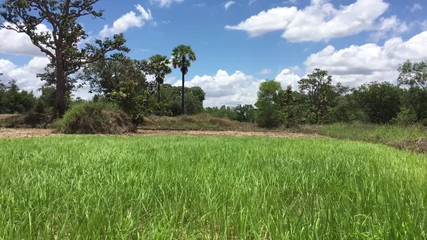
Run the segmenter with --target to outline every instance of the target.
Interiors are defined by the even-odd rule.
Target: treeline
[[[106,90],[103,94],[97,93],[92,100],[83,100],[79,98],[72,100],[69,94],[67,98],[67,105],[73,106],[74,104],[91,101],[98,102],[109,102],[118,105],[120,109],[132,116],[137,120],[141,117],[151,114],[166,116],[176,116],[181,114],[181,87],[173,86],[169,84],[164,84],[159,87],[162,94],[160,103],[157,98],[158,94],[158,90],[155,82],[146,82],[146,87],[140,92],[123,88]],[[35,97],[33,93],[24,90],[20,90],[15,81],[12,81],[8,84],[0,84],[0,114],[19,114],[29,112],[48,114],[53,114],[54,110],[54,102],[55,88],[45,86],[39,89],[41,93],[40,97]],[[197,114],[203,112],[203,102],[205,99],[205,92],[199,87],[185,87],[185,106],[187,114]],[[142,102],[139,105],[138,101]]]
[[[167,116],[176,116],[184,113],[184,108],[186,114],[195,114],[203,112],[203,102],[205,98],[205,92],[199,87],[188,88],[183,85],[179,87],[164,83],[164,77],[172,71],[170,65],[180,68],[184,78],[190,66],[190,62],[195,60],[195,55],[189,46],[181,45],[173,49],[172,56],[180,61],[171,61],[168,57],[157,54],[147,59],[141,60],[133,59],[120,52],[113,53],[107,58],[102,58],[82,66],[81,71],[72,77],[68,77],[64,97],[65,111],[75,104],[86,100],[72,100],[72,92],[86,85],[94,95],[92,101],[110,103],[116,105],[131,118],[134,124],[142,123],[144,116],[152,114]],[[53,74],[55,70],[50,64],[42,74],[38,75],[45,83],[41,89],[41,95],[38,99],[31,93],[20,90],[15,81],[10,82],[9,85],[0,85],[0,113],[23,113],[28,111],[50,115],[49,120],[58,117],[58,88],[56,78]],[[154,77],[153,81],[146,80],[149,75]],[[120,40],[124,45],[125,39],[120,34]]]
[[[206,111],[216,116],[227,117],[234,120],[252,122],[256,122],[259,126],[269,128],[277,127],[281,125],[288,128],[303,124],[323,124],[337,122],[348,122],[357,121],[381,124],[391,123],[407,125],[419,122],[427,126],[427,64],[423,62],[414,62],[406,61],[399,69],[399,76],[397,80],[397,86],[387,82],[373,82],[351,89],[340,84],[332,84],[332,78],[327,71],[317,69],[299,81],[299,91],[293,91],[290,85],[282,90],[280,83],[272,80],[261,83],[258,94],[256,106],[248,105],[233,107],[221,107],[207,108]]]

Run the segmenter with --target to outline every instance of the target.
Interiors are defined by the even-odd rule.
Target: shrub
[[[98,133],[105,134],[121,134],[131,132],[135,132],[136,128],[129,117],[123,112],[119,110],[117,106],[110,103],[102,102],[85,102],[83,103],[79,103],[71,107],[71,108],[57,124],[57,129],[61,132],[75,134],[94,134]]]
[[[411,109],[406,108],[402,108],[401,110],[395,118],[393,118],[392,123],[404,126],[408,126],[417,122],[417,117],[415,111],[414,111]]]
[[[50,115],[33,111],[30,111],[25,113],[17,115],[13,115],[3,120],[3,123],[0,125],[3,125],[9,128],[46,128],[51,122],[52,124],[52,118]]]

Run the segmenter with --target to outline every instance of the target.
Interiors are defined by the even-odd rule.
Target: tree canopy
[[[0,27],[20,33],[26,34],[31,40],[34,45],[49,58],[52,71],[43,76],[49,80],[55,83],[56,90],[55,97],[55,105],[58,115],[62,116],[66,109],[66,93],[70,75],[76,72],[85,64],[96,61],[104,57],[106,53],[115,50],[127,51],[127,49],[124,45],[125,41],[123,36],[114,36],[114,38],[103,41],[99,40],[95,41],[97,47],[87,44],[81,49],[78,44],[87,37],[87,35],[82,25],[78,22],[79,18],[86,16],[97,18],[102,17],[102,11],[97,11],[92,7],[100,0],[5,0],[0,6],[0,15],[3,20]],[[40,24],[46,24],[51,31],[38,31]]]

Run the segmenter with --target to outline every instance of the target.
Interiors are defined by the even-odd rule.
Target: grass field
[[[58,136],[45,138],[25,139],[0,139],[0,239],[169,239],[427,239],[427,160],[425,155],[402,151],[381,145],[341,140],[309,138],[215,137],[150,136],[142,137],[95,136]]]
[[[304,126],[299,130],[303,132],[314,133],[340,139],[346,139],[384,144],[402,149],[412,150],[418,152],[427,153],[427,128],[420,125],[407,126],[389,125],[382,125],[362,123],[336,123],[334,124],[313,126],[315,125],[308,125]]]

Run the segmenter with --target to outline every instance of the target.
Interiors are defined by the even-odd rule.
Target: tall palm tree
[[[160,103],[161,97],[160,92],[160,88],[161,84],[163,84],[166,73],[167,74],[171,73],[170,62],[170,61],[167,56],[163,56],[158,54],[151,56],[148,61],[149,62],[145,62],[145,71],[147,74],[154,75],[157,85],[158,103]]]
[[[184,101],[184,86],[185,76],[192,62],[196,60],[196,56],[194,52],[192,50],[190,46],[183,45],[179,45],[173,49],[172,56],[172,64],[174,68],[180,68],[182,75],[182,100],[181,102],[182,114],[185,114]]]

